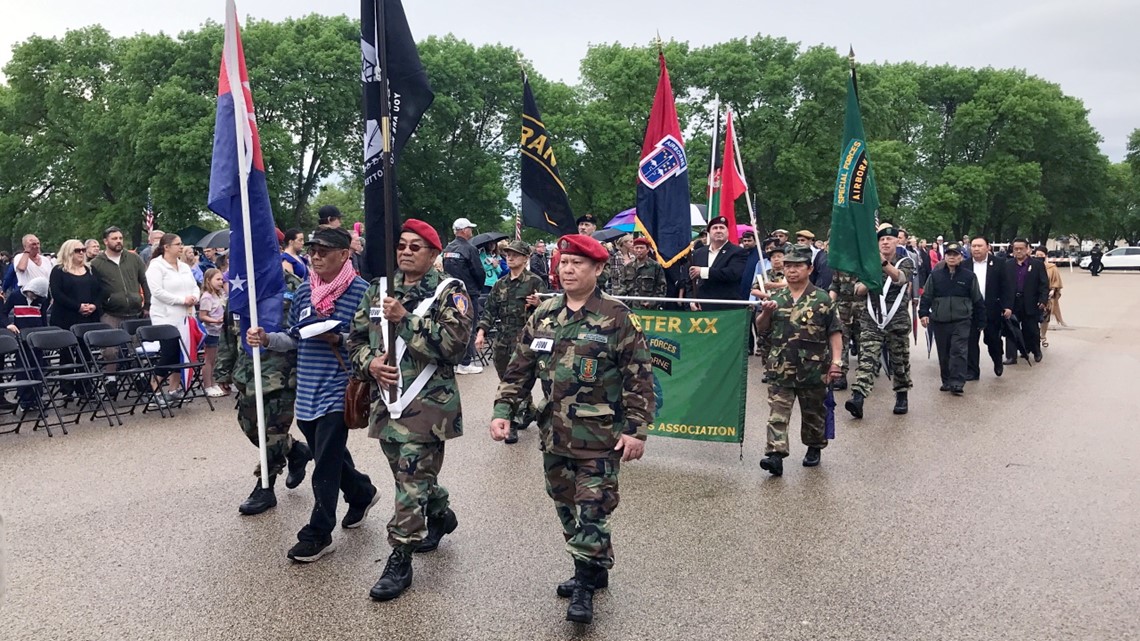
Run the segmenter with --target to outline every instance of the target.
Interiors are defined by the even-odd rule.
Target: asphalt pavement
[[[912,352],[911,414],[894,417],[889,384],[881,377],[858,423],[839,408],[837,434],[817,469],[802,468],[797,416],[793,421],[793,453],[781,479],[760,471],[767,407],[757,359],[752,359],[745,447],[653,437],[644,460],[622,466],[621,502],[613,520],[617,561],[608,590],[597,593],[594,625],[585,628],[564,621],[566,601],[555,597],[554,586],[573,572],[552,506],[545,494],[534,427],[514,447],[490,441],[487,430],[496,381],[493,369],[460,379],[467,434],[449,444],[442,476],[461,524],[434,554],[416,556],[414,586],[395,602],[373,603],[367,595],[388,554],[384,526],[391,513],[393,486],[377,443],[354,431],[349,449],[384,497],[360,530],[336,530],[337,552],[312,565],[295,565],[284,557],[313,502],[307,483],[294,491],[278,486],[278,507],[258,517],[241,517],[236,508],[253,487],[257,453],[238,429],[229,402],[210,412],[200,400],[173,419],[130,417],[121,428],[86,422],[50,439],[42,431],[0,436],[0,499],[7,583],[0,609],[0,640],[33,640],[504,639],[780,639],[1112,640],[1140,638],[1140,398],[1135,383],[1140,364],[1140,273],[1107,273],[1098,278],[1064,269],[1063,312],[1071,328],[1052,330],[1044,361],[1031,368],[1023,361],[997,380],[983,357],[983,377],[960,398],[939,392],[936,355],[928,361],[922,337]]]

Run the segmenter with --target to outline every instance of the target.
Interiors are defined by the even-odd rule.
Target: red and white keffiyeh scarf
[[[350,260],[346,260],[337,276],[331,282],[325,283],[314,269],[309,270],[311,293],[311,301],[313,307],[319,316],[324,317],[330,316],[334,310],[336,301],[348,288],[357,276]]]

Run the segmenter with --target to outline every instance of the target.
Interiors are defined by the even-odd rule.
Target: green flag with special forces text
[[[710,441],[739,443],[743,441],[746,398],[748,335],[751,311],[742,308],[723,311],[681,312],[676,311],[632,310],[646,338],[651,353],[656,399],[656,415],[648,430],[649,435]]]
[[[522,206],[521,219],[523,224],[558,236],[577,233],[577,226],[568,202],[567,191],[560,177],[552,142],[541,117],[528,80],[524,74],[524,98],[520,146]]]
[[[834,270],[854,274],[872,293],[882,293],[883,280],[877,236],[877,221],[879,201],[861,118],[854,65],[848,78],[846,111],[842,152],[840,156],[833,202],[828,253],[829,266]]]

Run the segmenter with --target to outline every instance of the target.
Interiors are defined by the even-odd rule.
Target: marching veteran
[[[501,382],[523,326],[530,314],[540,303],[538,294],[547,292],[546,280],[526,270],[530,246],[520,239],[510,242],[504,252],[510,273],[496,282],[486,300],[478,325],[475,347],[481,352],[491,327],[497,327],[498,331],[493,340],[493,363]],[[505,442],[511,444],[518,442],[517,430],[526,428],[532,420],[530,403],[525,401],[518,407],[518,412],[511,420],[511,430]]]
[[[819,465],[822,451],[827,445],[825,430],[825,401],[827,385],[843,376],[839,359],[842,349],[841,326],[834,302],[826,291],[812,284],[809,279],[812,271],[811,249],[806,245],[798,244],[787,250],[783,263],[787,287],[776,290],[771,297],[761,303],[761,313],[757,320],[757,332],[769,332],[772,347],[768,364],[770,417],[767,428],[766,458],[761,461],[760,467],[776,477],[783,474],[783,460],[789,453],[787,432],[794,403],[799,400],[801,417],[801,439],[808,449],[802,464],[807,468]]]
[[[655,402],[649,350],[637,320],[623,303],[601,292],[596,285],[610,254],[593,238],[578,234],[561,237],[558,243],[559,254],[558,273],[565,293],[542,302],[525,325],[496,397],[490,435],[500,441],[510,435],[510,421],[520,403],[529,398],[536,379],[541,382],[542,398],[537,406],[547,492],[553,500],[575,568],[574,577],[558,586],[558,595],[572,598],[565,617],[571,622],[592,623],[594,590],[608,586],[608,571],[614,564],[609,517],[618,505],[618,478],[620,462],[641,459],[648,425],[654,418]]]
[[[369,593],[374,600],[385,601],[398,597],[413,581],[411,553],[436,550],[443,536],[454,531],[459,523],[449,504],[449,493],[438,481],[447,441],[463,434],[460,398],[454,368],[464,359],[473,320],[473,308],[462,280],[447,277],[432,266],[443,248],[437,233],[428,223],[414,219],[404,221],[397,246],[397,268],[393,276],[395,296],[386,295],[386,278],[373,279],[353,319],[349,345],[355,376],[379,384],[373,387],[369,437],[378,438],[396,485],[394,514],[387,527],[389,543],[393,549],[381,576]],[[395,324],[397,336],[395,361],[386,352],[389,320]],[[397,400],[391,403],[389,391],[394,385],[398,391]]]

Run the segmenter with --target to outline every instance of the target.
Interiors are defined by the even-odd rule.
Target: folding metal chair
[[[180,407],[188,399],[200,397],[205,399],[211,411],[215,409],[209,396],[205,393],[201,376],[201,369],[204,363],[189,355],[187,346],[183,342],[178,327],[164,324],[138,327],[137,339],[142,343],[156,342],[161,348],[159,353],[142,352],[154,368],[155,376],[159,378],[158,388],[161,393],[169,375],[189,371],[190,375],[189,384],[184,391],[182,397],[174,401],[172,405]],[[172,349],[175,344],[183,362],[170,364],[159,363],[159,356],[165,350]]]
[[[143,362],[136,351],[133,338],[123,329],[105,329],[86,332],[84,338],[91,357],[92,368],[109,376],[116,376],[116,393],[108,393],[110,403],[117,403],[121,392],[124,403],[130,402],[130,415],[134,415],[136,407],[142,405],[144,414],[150,410],[149,406],[152,402],[163,418],[168,416],[165,403],[158,403],[158,394],[151,384],[154,373],[154,367]]]
[[[5,427],[15,425],[14,429],[2,431],[0,434],[18,433],[25,421],[29,410],[27,404],[30,399],[34,402],[36,413],[35,429],[42,421],[50,438],[52,433],[47,423],[42,395],[43,381],[31,377],[25,353],[18,339],[5,329],[3,334],[0,334],[0,394],[6,395],[10,391],[17,391],[18,400],[12,411],[13,419],[0,421],[0,426]]]
[[[133,337],[137,335],[137,331],[140,327],[151,326],[153,322],[148,318],[142,318],[138,319],[132,319],[124,320],[121,324],[121,328]]]
[[[53,331],[36,332],[26,337],[26,343],[30,348],[43,382],[48,402],[63,428],[63,416],[74,416],[76,425],[87,405],[94,405],[89,421],[100,417],[106,418],[109,426],[122,423],[117,411],[106,392],[105,385],[106,377],[102,371],[93,371],[74,334],[66,330],[57,329]],[[60,412],[60,393],[65,386],[72,386],[79,399],[74,414]],[[57,357],[53,364],[52,355]],[[70,403],[64,402],[64,408]]]

